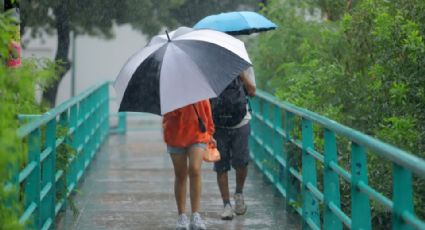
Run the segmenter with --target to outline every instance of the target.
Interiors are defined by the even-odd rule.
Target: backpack
[[[218,97],[210,99],[212,110],[213,120],[215,125],[223,127],[231,127],[236,125],[240,123],[245,116],[247,112],[247,107],[246,109],[247,101],[246,94],[243,85],[242,80],[238,77],[230,83],[227,87]]]

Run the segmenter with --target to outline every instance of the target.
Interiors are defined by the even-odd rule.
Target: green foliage
[[[40,36],[43,31],[50,33],[55,32],[57,19],[61,8],[65,9],[64,12],[68,18],[66,23],[69,24],[71,30],[75,31],[79,34],[88,34],[94,36],[101,36],[105,38],[113,38],[113,33],[112,28],[114,23],[119,25],[128,23],[145,34],[151,36],[155,35],[164,27],[174,28],[180,25],[192,26],[200,19],[210,14],[235,10],[242,5],[242,8],[255,8],[258,2],[254,0],[243,1],[221,0],[206,1],[184,0],[126,0],[122,1],[108,0],[93,0],[89,1],[73,0],[60,1],[52,0],[41,0],[37,1],[21,0],[22,12],[22,19],[26,27],[31,27],[31,33],[35,36]]]
[[[39,113],[43,111],[44,107],[36,102],[35,97],[35,93],[36,87],[44,88],[50,83],[53,76],[55,76],[55,65],[49,61],[41,60],[24,60],[20,68],[11,69],[6,67],[4,57],[8,57],[8,52],[7,48],[12,35],[10,32],[14,30],[12,21],[4,15],[0,14],[0,115],[0,210],[0,229],[20,229],[23,227],[17,222],[21,211],[19,205],[14,198],[16,195],[16,187],[7,189],[3,186],[11,182],[13,169],[23,157],[22,140],[17,139],[16,130],[20,126],[17,116],[18,114]]]
[[[425,0],[398,0],[390,1],[360,0],[350,7],[341,1],[289,0],[285,1],[271,0],[268,6],[263,12],[266,16],[279,25],[278,29],[260,35],[250,46],[250,52],[255,66],[259,87],[274,94],[281,99],[324,115],[339,122],[407,150],[423,158],[425,157],[425,71],[425,13]],[[392,166],[381,163],[387,160],[379,159],[375,154],[369,153],[370,181],[381,193],[391,196],[392,176]],[[416,212],[421,218],[425,218],[425,193],[423,180],[414,179]],[[388,213],[374,205],[373,220],[377,227],[384,221],[390,222]],[[339,149],[341,164],[349,166],[349,150]],[[348,187],[342,184],[342,198],[349,192]],[[343,200],[342,204],[350,205]]]
[[[56,131],[56,138],[66,140],[62,144],[57,147],[56,152],[56,171],[63,171],[65,176],[69,171],[72,160],[75,160],[76,154],[77,156],[77,151],[72,147],[70,143],[72,143],[74,136],[71,136],[68,134],[69,130],[66,126],[58,125]],[[75,216],[78,215],[79,211],[76,206],[72,196],[68,196],[68,189],[66,185],[68,184],[67,178],[68,177],[64,176],[58,186],[57,185],[56,202],[57,202],[63,199],[67,200],[69,205]],[[70,193],[78,191],[76,189]]]

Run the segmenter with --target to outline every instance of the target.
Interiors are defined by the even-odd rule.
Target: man
[[[250,133],[250,126],[249,122],[251,118],[248,107],[246,96],[254,96],[256,90],[254,73],[252,66],[246,70],[227,88],[223,92],[217,99],[212,99],[212,107],[213,117],[216,129],[214,136],[217,142],[217,147],[220,152],[221,160],[214,163],[214,169],[217,174],[217,181],[223,202],[224,207],[220,217],[224,220],[232,220],[235,214],[240,215],[245,214],[247,207],[244,201],[243,193],[243,189],[248,170],[247,169],[249,158],[249,154],[248,141]],[[231,206],[228,182],[228,172],[232,166],[235,170],[236,176],[236,188],[234,196],[234,210]],[[237,115],[231,115],[234,117],[233,121],[225,120],[219,118],[220,109],[225,108],[228,112],[240,107],[244,109],[237,113]],[[216,102],[225,97],[227,92],[227,98],[237,98],[243,96],[243,100],[235,100],[232,102]],[[236,93],[229,93],[229,88],[233,88]],[[222,117],[231,117],[228,113]],[[237,116],[241,114],[243,116]]]

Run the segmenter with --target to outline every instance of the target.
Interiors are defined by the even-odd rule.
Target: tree
[[[59,83],[71,66],[68,58],[68,54],[70,46],[70,32],[73,31],[76,35],[85,34],[110,38],[113,36],[112,31],[113,22],[121,23],[132,22],[138,27],[151,34],[160,29],[159,25],[142,20],[142,18],[158,18],[158,15],[153,11],[154,5],[151,1],[137,1],[136,5],[134,0],[121,1],[105,0],[93,0],[89,1],[67,0],[60,1],[52,0],[42,0],[38,1],[22,0],[22,29],[25,33],[24,27],[31,27],[31,36],[42,36],[43,31],[50,34],[57,33],[58,40],[55,60],[63,65],[63,71],[55,84],[43,93],[43,99],[49,102],[51,106],[54,106]],[[163,5],[169,7],[177,7],[180,1],[173,1],[172,3]]]
[[[169,27],[173,27],[184,24],[184,25],[191,26],[202,17],[211,13],[234,10],[243,3],[248,1],[216,0],[212,1],[186,0],[124,0],[120,1],[110,0],[92,0],[88,1],[76,0],[39,0],[35,1],[31,0],[21,0],[22,10],[22,34],[27,26],[31,28],[31,34],[33,37],[42,36],[44,31],[50,34],[57,33],[58,39],[57,52],[54,59],[59,62],[64,66],[63,71],[55,84],[49,89],[43,93],[43,99],[49,102],[51,106],[54,106],[58,87],[61,80],[70,67],[70,60],[68,60],[68,54],[70,46],[70,32],[73,31],[77,35],[86,34],[108,38],[113,38],[112,27],[114,23],[119,24],[129,23],[135,28],[150,36],[156,35],[163,26]],[[257,1],[251,0],[251,7],[255,6]]]
[[[256,68],[257,79],[261,88],[265,88],[281,99],[316,112],[365,133],[397,146],[421,157],[425,157],[425,78],[425,23],[425,2],[421,0],[398,0],[388,1],[360,0],[348,2],[351,6],[343,6],[346,1],[310,0],[306,1],[290,0],[270,0],[268,6],[264,11],[267,16],[278,24],[285,25],[274,31],[268,32],[260,36],[250,53]],[[369,154],[368,159],[369,173],[369,184],[388,197],[392,196],[392,164],[375,154]],[[420,218],[425,219],[425,179],[415,178],[414,183],[415,212]],[[391,229],[390,214],[380,206],[372,203],[372,220],[374,229]],[[348,166],[350,154],[345,144],[339,144],[339,164]],[[349,210],[350,204],[349,199],[349,188],[342,183],[341,203],[344,210]],[[322,17],[316,20],[311,20],[310,9],[319,9]]]

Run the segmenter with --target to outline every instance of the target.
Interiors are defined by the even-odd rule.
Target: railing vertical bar
[[[255,116],[255,112],[260,110],[259,109],[259,99],[257,98],[253,98],[251,102],[251,106],[253,113],[253,114],[251,122],[251,133],[249,142],[250,146],[250,152],[256,154],[251,154],[253,161],[260,167],[259,153],[260,153],[259,149],[259,145],[255,139],[258,135],[257,131],[259,130],[259,126],[260,122],[257,116]]]
[[[267,125],[267,123],[271,123],[271,115],[270,110],[271,104],[267,103],[264,103],[262,107],[262,112],[264,115],[264,123],[262,123],[262,132],[261,130],[263,143],[264,143],[266,148],[270,149],[272,146],[272,141],[273,143],[272,136],[272,130]],[[270,180],[274,183],[275,182],[276,174],[273,169],[274,161],[274,153],[267,153],[267,149],[265,152],[266,154],[264,155],[266,159],[265,159],[267,163],[267,171],[271,176]]]
[[[310,184],[316,188],[317,184],[316,165],[314,157],[307,153],[307,148],[314,148],[313,135],[313,125],[311,121],[303,118],[301,123],[302,127],[302,181],[303,179],[302,194],[303,198],[302,211],[304,220],[310,219],[316,226],[320,226],[320,214],[318,206],[318,200],[314,196],[311,191],[309,191],[305,185]],[[303,220],[303,229],[310,229],[307,223]]]
[[[104,93],[103,98],[105,99],[104,104],[104,109],[102,113],[103,114],[107,117],[106,118],[104,122],[104,130],[103,134],[104,138],[109,132],[109,120],[110,114],[109,97],[110,97],[109,93],[109,89],[108,84],[106,84],[103,87],[103,91]]]
[[[340,191],[339,178],[337,173],[332,170],[330,166],[330,162],[338,162],[337,155],[336,137],[334,132],[328,129],[325,129],[324,134],[325,145],[324,148],[324,201],[325,205],[324,212],[324,221],[323,228],[325,229],[333,230],[342,229],[343,226],[341,220],[334,214],[329,205],[329,204],[333,204],[334,208],[340,209]]]
[[[45,147],[47,148],[51,147],[52,151],[43,164],[43,188],[46,183],[50,183],[51,187],[45,199],[46,207],[42,208],[43,223],[48,220],[55,220],[56,183],[55,177],[56,173],[56,119],[52,119],[46,124]],[[54,221],[50,224],[53,229],[55,224]]]
[[[77,176],[79,177],[81,176],[81,172],[84,170],[84,166],[86,158],[86,154],[87,150],[86,148],[83,148],[79,154],[80,154],[79,157],[80,157],[78,165],[78,171]],[[86,101],[88,99],[84,98],[86,99],[81,100],[79,104],[78,119],[79,120],[84,120],[87,108]],[[79,145],[84,145],[85,139],[86,139],[87,127],[86,127],[87,122],[83,122],[81,126],[79,128]]]
[[[126,119],[127,121],[126,113],[124,112],[119,112],[118,115],[119,119],[118,117],[118,133],[125,133],[126,131]]]
[[[93,151],[93,153],[95,153],[96,146],[100,146],[101,140],[101,127],[102,117],[101,115],[102,107],[101,101],[102,103],[102,96],[101,91],[97,91],[96,94],[96,110],[95,114],[96,126],[95,136],[96,134],[95,148]],[[94,154],[92,155],[94,156]]]
[[[261,141],[261,146],[259,146],[258,150],[260,151],[259,154],[259,161],[262,166],[262,171],[266,173],[263,173],[263,177],[264,181],[268,182],[267,176],[268,170],[268,160],[266,159],[268,155],[266,150],[267,142],[266,143],[263,137],[263,136],[265,132],[265,126],[266,118],[264,114],[264,108],[265,104],[264,101],[260,101],[259,106],[260,111],[262,116],[263,121],[258,123],[259,129],[257,135],[257,139],[258,137]]]
[[[96,135],[97,115],[97,109],[94,110],[92,117],[91,115],[91,120],[90,125],[91,123],[91,129],[90,127],[91,132],[90,132],[92,136],[90,137],[91,139],[91,144],[90,142],[91,147],[90,152],[90,157],[89,162],[91,162],[91,160],[93,157],[95,152],[94,151],[96,144],[97,140]],[[96,106],[98,101],[97,100],[97,92],[95,92],[90,99],[91,105],[92,108],[97,108]]]
[[[61,179],[59,181],[57,187],[59,191],[58,191],[61,195],[62,196],[66,196],[68,183],[69,183],[68,178],[68,176],[69,172],[67,172],[63,174]],[[66,109],[66,110],[59,114],[59,126],[62,128],[60,129],[68,128],[69,124],[69,120],[68,109]],[[65,197],[62,197],[64,200],[61,211],[62,210],[66,210],[67,206],[67,203]],[[69,143],[67,142],[67,138],[65,135],[65,140],[62,144]],[[61,152],[57,151],[57,154],[67,154],[65,153]],[[59,155],[56,157],[64,157]]]
[[[87,167],[89,161],[90,161],[92,149],[92,144],[93,138],[92,140],[93,121],[92,116],[90,116],[89,118],[88,116],[86,128],[87,128],[86,136],[86,140],[88,140],[88,142],[86,142],[86,147],[87,151],[85,153],[85,165],[83,166]],[[87,108],[85,117],[87,117],[92,110],[93,108],[93,94],[90,94],[87,98],[86,102]]]
[[[393,162],[393,201],[392,224],[392,230],[409,230],[414,229],[403,220],[402,216],[404,212],[412,213],[414,209],[413,208],[413,200],[412,177],[412,173],[405,169],[401,166]]]
[[[100,133],[101,128],[101,124],[102,120],[101,119],[102,117],[100,112],[102,108],[101,105],[102,100],[101,95],[102,97],[101,91],[97,91],[96,94],[96,105],[95,118],[96,122],[95,141],[95,149],[96,147],[96,146],[100,146],[101,138],[101,131]],[[96,151],[93,151],[93,157],[95,152]]]
[[[351,213],[352,217],[352,229],[358,229],[371,230],[371,223],[370,202],[368,196],[364,194],[359,190],[358,185],[360,183],[368,184],[367,159],[366,153],[364,147],[357,144],[354,141],[351,145],[352,149],[351,173],[352,177],[351,186],[351,205],[352,209]]]
[[[99,92],[95,92],[92,99],[93,106],[96,108],[93,115],[93,123],[92,121],[93,126],[92,131],[93,135],[92,148],[93,146],[91,153],[91,159],[93,158],[95,153],[94,149],[95,149],[99,142],[98,133],[99,135],[98,128],[98,124],[100,123],[99,114],[99,109],[98,104],[100,100],[99,99]]]
[[[78,113],[77,104],[75,104],[70,108],[69,117],[69,125],[70,129],[74,129],[73,135],[69,137],[70,139],[70,144],[75,151],[78,147],[77,138],[79,134],[78,133],[79,129],[78,128]],[[70,179],[71,177],[72,182],[77,182],[79,178],[77,177],[78,173],[78,164],[80,156],[77,152],[73,161],[70,167],[71,174]]]
[[[84,166],[82,171],[84,171],[85,168],[90,158],[91,148],[90,142],[91,126],[91,121],[87,119],[88,114],[89,114],[92,107],[91,108],[90,99],[90,94],[85,100],[84,102],[86,107],[84,112],[84,116],[87,120],[86,124],[84,125],[85,131],[86,129],[85,133],[84,138],[85,136],[84,144],[85,142],[84,161]]]
[[[25,186],[24,194],[25,192],[24,203],[25,209],[35,204],[35,209],[32,215],[30,227],[37,229],[41,226],[40,215],[40,190],[41,192],[40,183],[41,179],[40,170],[40,164],[41,142],[41,132],[39,127],[30,133],[28,137],[28,162],[35,162],[35,167],[31,174],[26,178],[25,182]]]
[[[255,131],[258,123],[257,118],[255,115],[256,108],[256,104],[258,100],[257,98],[252,98],[252,101],[251,99],[250,104],[252,112],[252,118],[250,123],[251,127],[249,139],[249,144],[250,154],[253,161],[256,162],[256,158],[257,156],[252,153],[256,150],[256,141],[254,140],[254,136],[256,135]]]
[[[97,125],[99,120],[96,118],[98,118],[97,107],[98,99],[97,101],[98,96],[98,92],[96,92],[92,95],[91,100],[91,106],[94,108],[96,108],[94,112],[93,111],[91,126],[92,126],[90,130],[92,135],[91,138],[91,145],[90,158],[90,162],[94,155],[94,150],[97,144]]]
[[[278,130],[282,128],[282,115],[281,110],[278,106],[274,105],[273,108],[273,137],[272,135],[273,143],[273,151],[275,156],[275,160],[278,167],[277,166],[278,171],[275,179],[276,183],[276,185],[281,185],[284,177],[284,171],[285,169],[283,165],[277,161],[276,157],[281,157],[279,158],[284,159],[283,154],[285,154],[283,146],[283,138],[278,131]],[[286,192],[285,190],[285,194],[286,196]],[[286,161],[285,164],[286,166]]]
[[[284,130],[286,137],[283,144],[284,149],[283,156],[284,160],[286,163],[286,167],[284,170],[284,176],[283,180],[284,180],[283,184],[286,192],[285,203],[286,210],[292,212],[294,209],[290,203],[297,200],[297,189],[298,183],[291,173],[290,171],[291,167],[295,167],[294,156],[295,152],[290,152],[289,146],[293,131],[295,126],[294,115],[286,110],[285,115],[285,123]]]
[[[92,142],[91,141],[92,148],[90,158],[90,162],[93,157],[95,152],[94,151],[95,147],[97,146],[98,140],[98,134],[97,130],[98,124],[100,120],[98,118],[98,109],[97,105],[99,101],[98,98],[98,92],[95,92],[92,97],[92,99],[91,97],[92,105],[95,109],[92,116],[92,123],[91,121],[92,126],[91,131],[92,129],[92,138],[91,136]]]

